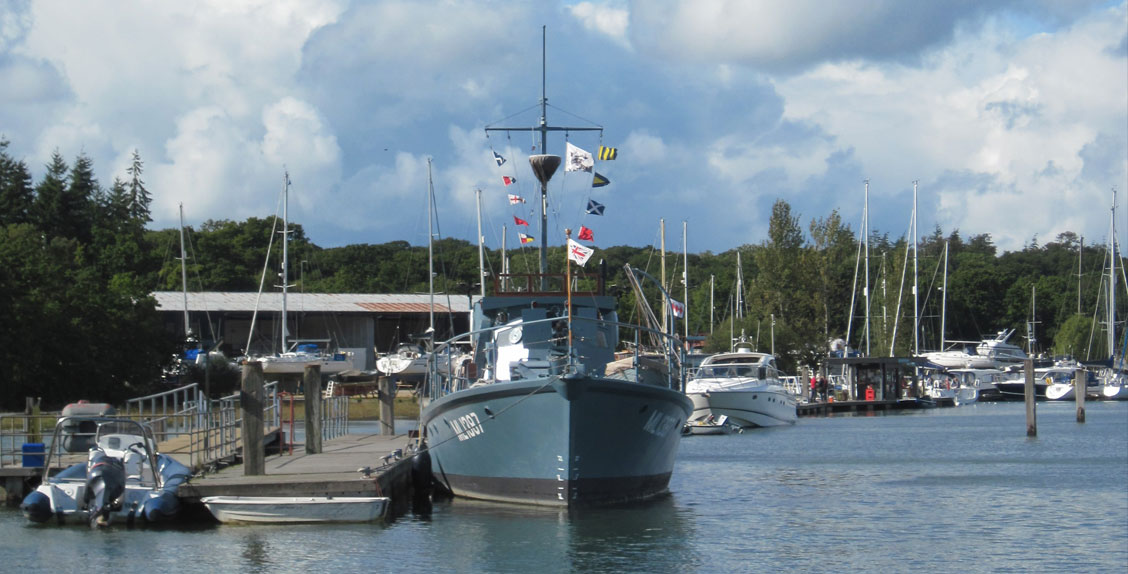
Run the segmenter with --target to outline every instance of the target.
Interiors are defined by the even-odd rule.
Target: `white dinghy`
[[[369,522],[382,517],[390,500],[386,497],[276,497],[214,496],[202,498],[202,502],[216,519],[222,523],[313,523],[336,522]]]

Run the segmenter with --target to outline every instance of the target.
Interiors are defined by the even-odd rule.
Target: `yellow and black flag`
[[[601,145],[599,149],[598,159],[601,161],[605,161],[614,160],[617,158],[617,148],[606,147]]]

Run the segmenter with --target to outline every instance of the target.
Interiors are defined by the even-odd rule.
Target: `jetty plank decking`
[[[409,482],[411,465],[408,457],[384,466],[384,457],[398,449],[405,449],[409,443],[408,435],[347,435],[323,442],[323,453],[307,454],[304,449],[294,448],[294,454],[269,455],[265,461],[265,474],[245,477],[243,465],[234,465],[213,473],[193,478],[180,488],[179,496],[183,502],[194,503],[207,496],[390,496]],[[373,471],[367,478],[357,469],[370,467]]]

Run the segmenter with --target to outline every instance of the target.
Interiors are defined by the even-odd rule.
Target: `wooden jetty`
[[[833,414],[850,413],[860,413],[864,414],[871,413],[928,408],[935,406],[915,399],[901,399],[899,400],[848,400],[824,402],[804,403],[797,405],[797,413],[799,417],[812,416],[825,416]]]
[[[411,477],[411,458],[403,455],[412,440],[406,435],[346,435],[323,442],[322,452],[314,454],[306,453],[304,448],[294,450],[293,454],[282,454],[266,457],[264,474],[247,475],[242,464],[233,465],[216,472],[194,477],[179,488],[178,497],[187,505],[198,504],[201,498],[211,496],[389,496],[394,506],[410,499]]]

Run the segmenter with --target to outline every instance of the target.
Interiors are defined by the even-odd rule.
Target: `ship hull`
[[[681,430],[693,406],[683,393],[649,385],[592,377],[567,378],[553,375],[533,379],[485,385],[453,393],[428,404],[421,415],[421,424],[426,430],[436,483],[454,495],[479,499],[556,507],[599,506],[651,498],[666,491],[673,468]]]

